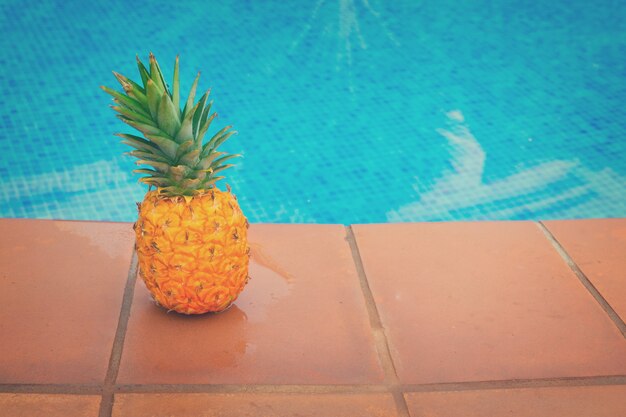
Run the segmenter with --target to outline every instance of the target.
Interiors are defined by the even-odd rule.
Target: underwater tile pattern
[[[245,155],[227,176],[251,222],[300,223],[360,223],[443,220],[548,219],[626,216],[626,116],[624,112],[626,61],[626,8],[615,0],[531,2],[453,1],[314,0],[297,7],[282,1],[172,2],[137,0],[130,9],[124,2],[99,3],[74,0],[34,0],[25,5],[15,0],[0,3],[1,44],[0,83],[5,87],[6,110],[0,118],[0,217],[15,217],[134,221],[135,205],[146,191],[131,172],[135,165],[113,132],[131,132],[108,109],[109,99],[97,86],[115,84],[111,69],[137,79],[134,56],[154,51],[169,78],[175,54],[181,54],[182,92],[187,92],[195,72],[202,69],[201,89],[211,88],[219,116],[212,131],[231,123],[239,132],[223,149]]]
[[[437,223],[353,226],[366,274],[388,336],[400,382],[417,384],[606,375],[624,375],[626,371],[626,339],[550,244],[536,224],[529,222],[484,222],[462,223]]]

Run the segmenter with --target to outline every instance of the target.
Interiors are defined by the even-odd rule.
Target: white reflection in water
[[[145,191],[143,186],[137,186],[134,178],[122,166],[122,158],[114,158],[110,160],[102,160],[37,174],[14,178],[3,184],[3,193],[0,193],[0,204],[8,206],[12,199],[24,199],[30,202],[31,211],[38,218],[74,219],[79,220],[108,219],[113,220],[120,219],[121,215],[127,213],[134,217],[136,209],[132,207],[134,201],[141,201]],[[21,217],[25,215],[34,216],[30,213],[10,211],[6,215]]]
[[[336,32],[338,45],[336,53],[337,65],[335,69],[340,72],[344,63],[348,67],[349,81],[349,88],[352,93],[354,89],[352,81],[353,52],[356,46],[363,50],[368,48],[367,42],[361,31],[360,23],[358,18],[360,10],[364,10],[368,14],[376,19],[377,23],[384,33],[387,39],[396,47],[400,45],[393,33],[389,28],[379,12],[374,9],[370,4],[368,0],[354,1],[356,0],[339,0],[339,10],[337,22],[328,22],[324,25],[320,25],[318,21],[320,9],[326,5],[327,0],[318,0],[313,9],[307,22],[302,29],[298,37],[292,42],[291,51],[294,51],[309,34],[314,26],[321,26],[325,32]]]
[[[626,207],[626,179],[610,168],[594,171],[584,166],[577,160],[558,160],[542,163],[491,183],[485,183],[483,178],[486,154],[479,142],[466,125],[462,111],[455,110],[447,113],[448,129],[439,129],[438,133],[446,139],[450,148],[452,169],[443,173],[425,192],[420,192],[419,200],[387,212],[387,220],[395,221],[460,220],[458,212],[465,213],[470,219],[498,219],[566,217],[618,217]],[[417,182],[414,187],[418,191],[426,186]]]

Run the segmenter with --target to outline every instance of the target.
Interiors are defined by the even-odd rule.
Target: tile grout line
[[[403,391],[400,386],[395,365],[392,358],[388,340],[380,316],[378,309],[365,272],[363,262],[352,226],[353,225],[345,226],[346,232],[346,238],[350,247],[354,264],[355,265],[366,307],[374,339],[375,345],[385,376],[385,380],[393,396],[397,411],[399,416],[406,417],[410,415]]]
[[[540,221],[535,222],[558,253],[574,273],[582,284],[600,305],[622,334],[626,339],[626,324],[616,312],[575,262],[556,238],[542,222]]]
[[[308,385],[286,384],[280,385],[266,384],[122,384],[112,387],[113,393],[271,393],[290,393],[313,394],[338,393],[377,393],[390,392],[388,385],[378,384],[326,384]],[[497,380],[412,384],[399,385],[393,388],[397,391],[414,392],[429,392],[529,388],[626,385],[626,375],[601,375],[595,376],[530,379]],[[69,384],[0,384],[0,393],[57,394],[84,395],[96,395],[102,392],[101,386],[97,385]]]
[[[112,413],[115,385],[120,365],[124,342],[126,334],[135,285],[137,272],[137,254],[134,249],[131,261],[119,316],[118,323],[109,361],[107,372],[102,390],[101,402],[98,417],[110,417]]]
[[[307,394],[339,393],[368,393],[389,392],[389,385],[372,384],[358,385],[337,385],[333,384],[309,385],[299,385],[287,384],[283,385],[261,384],[240,385],[235,384],[126,384],[116,386],[116,392],[131,393],[165,393],[169,392],[184,393],[299,393]],[[461,391],[496,389],[559,387],[597,386],[626,385],[626,375],[602,375],[596,376],[526,379],[496,380],[413,384],[399,384],[393,387],[391,391],[406,392]]]
[[[610,376],[566,377],[558,378],[524,379],[457,382],[414,384],[408,384],[403,387],[406,392],[443,392],[472,391],[496,389],[508,389],[566,387],[609,386],[626,386],[626,375],[612,375]]]

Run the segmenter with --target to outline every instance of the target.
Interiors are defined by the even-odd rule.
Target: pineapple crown
[[[137,63],[143,86],[118,73],[112,72],[123,88],[124,93],[102,86],[103,90],[112,96],[115,103],[111,107],[118,112],[117,117],[122,121],[140,131],[146,138],[124,133],[116,133],[124,142],[134,148],[129,154],[139,159],[135,164],[150,166],[146,169],[137,169],[132,172],[146,175],[138,180],[150,186],[156,186],[160,194],[171,197],[178,196],[192,196],[214,187],[216,182],[224,177],[215,175],[233,165],[225,162],[241,155],[218,152],[217,148],[236,132],[231,130],[232,126],[227,126],[220,130],[207,142],[203,144],[203,139],[217,113],[210,114],[212,101],[207,102],[210,89],[194,104],[195,96],[200,73],[196,76],[183,109],[180,109],[179,58],[176,57],[171,91],[166,83],[158,63],[151,52],[149,69],[145,67],[137,55]]]

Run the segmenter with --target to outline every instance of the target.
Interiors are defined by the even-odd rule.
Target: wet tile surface
[[[117,383],[213,383],[310,384],[371,383],[382,382],[382,374],[372,339],[366,310],[350,250],[343,226],[299,225],[251,225],[249,238],[252,250],[250,275],[252,279],[233,307],[221,314],[189,317],[166,312],[152,304],[142,281],[138,279]]]
[[[128,275],[133,243],[132,230],[130,224],[0,219],[0,306],[0,383],[102,383],[105,377],[117,324],[124,288]]]
[[[39,394],[12,394],[0,393],[0,415],[3,417],[97,417],[99,412],[100,396],[84,395]]]
[[[626,219],[592,219],[588,220],[564,221],[549,221],[543,222],[574,261],[596,288],[616,311],[622,319],[626,321]]]
[[[485,223],[444,223],[369,225],[353,226],[366,273],[381,315],[401,383],[426,383],[625,374],[626,370],[626,342],[611,321],[562,260],[536,225],[523,222]]]
[[[388,394],[287,394],[271,393],[269,394],[126,394],[116,396],[113,412],[113,417],[149,416],[154,417],[181,417],[206,415],[227,417],[262,416],[266,417],[291,416],[349,417],[353,416],[374,417],[391,417],[396,415],[393,398]]]
[[[596,387],[563,387],[485,390],[475,391],[446,392],[413,393],[405,394],[410,411],[411,417],[443,417],[456,416],[473,417],[496,416],[537,417],[613,417],[626,415],[626,386],[598,386]]]
[[[417,386],[389,387],[383,377],[356,268],[343,226],[311,225],[253,225],[249,231],[253,257],[250,283],[234,306],[225,313],[192,317],[168,313],[152,303],[142,281],[136,283],[111,415],[108,401],[100,411],[101,395],[90,395],[105,378],[131,258],[133,242],[131,224],[0,219],[0,392],[0,417],[64,416],[171,417],[194,415],[247,416],[397,416],[396,402],[387,389],[415,390]],[[624,378],[603,376],[626,375],[626,340],[535,224],[514,222],[488,223],[369,224],[352,227],[401,384],[460,383],[439,386],[441,392],[404,392],[411,417],[510,415],[564,417],[626,415],[626,385],[612,385]],[[625,290],[618,278],[623,266],[625,220],[547,221],[550,230],[617,311]],[[507,380],[551,378],[551,387],[513,389]],[[179,384],[212,384],[213,393],[183,393]],[[491,380],[490,389],[473,390],[462,382]],[[568,387],[570,377],[588,377],[589,386]],[[128,393],[130,388],[163,393]],[[343,384],[352,384],[348,394]]]

